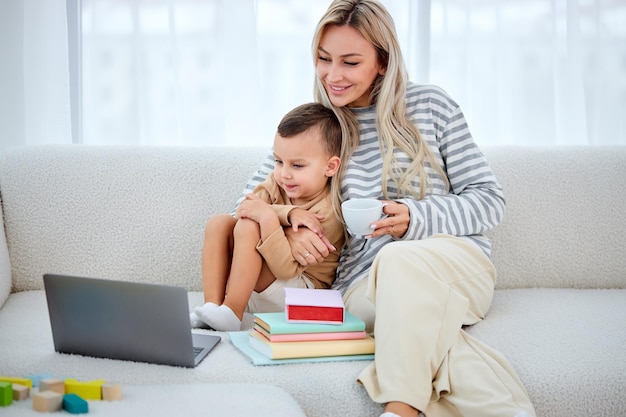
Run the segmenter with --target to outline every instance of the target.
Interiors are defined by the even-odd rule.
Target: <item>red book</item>
[[[294,288],[285,288],[285,313],[287,322],[312,323],[342,324],[345,316],[345,309],[341,293],[337,290]]]

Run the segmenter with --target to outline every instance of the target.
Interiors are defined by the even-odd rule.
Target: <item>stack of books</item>
[[[345,310],[340,294],[334,290],[298,289],[287,289],[285,312],[254,313],[254,328],[249,331],[248,338],[249,345],[258,352],[270,359],[288,359],[339,356],[366,355],[374,353],[374,339],[365,332],[365,322]]]

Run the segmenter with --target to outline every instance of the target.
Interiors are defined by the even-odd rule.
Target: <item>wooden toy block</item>
[[[61,380],[53,378],[48,379],[43,379],[39,381],[39,392],[48,391],[53,391],[58,393],[62,395],[65,394],[65,382]]]
[[[16,401],[20,401],[28,399],[30,394],[30,388],[24,385],[19,384],[15,383],[14,385],[13,383],[13,400]]]
[[[46,412],[50,412],[57,411],[61,410],[62,406],[63,399],[63,395],[60,394],[53,391],[46,391],[42,392],[38,392],[33,394],[32,406],[35,411]]]
[[[122,396],[121,384],[103,384],[102,387],[102,399],[108,401],[114,401],[121,400]]]
[[[49,379],[53,378],[53,376],[49,374],[35,374],[31,375],[28,375],[23,378],[29,379],[33,382],[31,388],[35,388],[39,386],[39,382],[44,379]]]
[[[102,400],[102,386],[107,381],[103,380],[97,380],[86,382],[77,381],[76,379],[65,379],[65,394],[76,394],[82,398],[86,400]]]
[[[0,382],[4,382],[17,383],[19,384],[29,386],[27,387],[32,388],[32,380],[27,378],[12,377],[8,376],[4,376],[0,375]]]
[[[63,409],[72,414],[77,414],[88,413],[88,403],[84,399],[79,396],[75,394],[64,394],[62,405]]]
[[[0,406],[7,406],[12,404],[13,400],[13,394],[12,383],[10,382],[0,382]]]

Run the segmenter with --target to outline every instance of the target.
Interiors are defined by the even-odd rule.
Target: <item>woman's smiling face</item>
[[[324,87],[333,105],[340,107],[365,107],[371,104],[370,94],[374,81],[379,74],[383,75],[385,70],[379,62],[375,47],[369,42],[355,29],[348,25],[337,26],[333,25],[327,27],[321,38],[317,53],[316,72]]]

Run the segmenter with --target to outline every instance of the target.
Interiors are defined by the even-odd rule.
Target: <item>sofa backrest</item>
[[[5,217],[5,225],[13,276],[13,292],[42,288],[43,273],[54,273],[160,283],[182,286],[191,290],[201,290],[200,256],[205,224],[209,216],[218,212],[229,212],[240,195],[246,182],[261,164],[268,150],[245,148],[209,148],[58,145],[17,147],[6,151],[0,158],[0,189]]]
[[[57,273],[179,285],[191,290],[201,290],[200,256],[205,224],[211,214],[231,211],[246,182],[264,160],[268,148],[215,148],[49,145],[17,148],[5,151],[0,158],[0,187],[14,291],[41,289],[43,273]],[[507,209],[503,223],[489,234],[493,240],[493,258],[499,273],[497,288],[547,287],[626,288],[626,265],[623,253],[626,246],[626,208],[623,193],[626,188],[626,147],[521,148],[517,147],[490,147],[483,150],[505,190]],[[8,262],[2,261],[3,245],[0,237],[0,301]]]
[[[483,150],[504,190],[508,206],[502,223],[490,233],[493,241],[492,255],[499,274],[497,288],[549,287],[600,288],[626,288],[626,195],[626,146],[607,147],[587,146],[512,147],[490,147]]]

